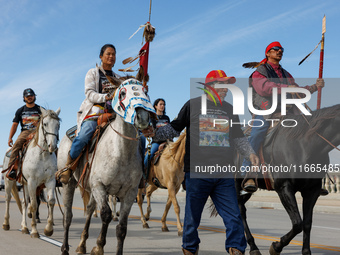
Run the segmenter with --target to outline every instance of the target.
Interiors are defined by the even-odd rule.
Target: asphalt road
[[[159,254],[170,255],[181,254],[181,238],[177,236],[176,217],[171,207],[168,218],[168,225],[170,232],[162,232],[160,220],[162,216],[166,199],[162,197],[155,197],[152,208],[151,218],[149,222],[150,229],[143,229],[140,220],[138,205],[135,203],[132,208],[129,220],[127,238],[125,239],[124,254],[140,254],[144,255]],[[13,200],[10,211],[11,215],[10,224],[12,228],[8,231],[0,230],[0,255],[33,254],[61,254],[60,247],[63,238],[62,215],[58,207],[55,207],[55,224],[54,233],[51,238],[45,238],[42,233],[46,224],[47,208],[45,204],[41,205],[40,216],[42,223],[38,224],[38,230],[42,236],[39,240],[20,233],[21,216],[16,205]],[[269,254],[268,249],[272,242],[277,240],[290,230],[291,224],[285,211],[277,209],[266,209],[248,208],[248,221],[258,245],[263,255]],[[321,255],[340,254],[340,246],[339,242],[340,232],[340,214],[315,213],[311,239],[312,255]],[[210,219],[208,209],[205,209],[203,215],[199,233],[201,240],[199,255],[209,255],[226,254],[224,247],[225,236],[222,221],[219,217]],[[77,190],[73,212],[73,221],[70,232],[70,254],[74,254],[80,239],[80,235],[85,221],[79,192]],[[93,218],[90,229],[90,236],[87,243],[87,254],[95,246],[97,237],[100,231],[101,223],[100,218]],[[116,222],[112,222],[108,232],[107,243],[105,247],[105,254],[115,254],[116,245],[115,230]],[[301,254],[302,234],[299,234],[281,254]],[[5,206],[4,191],[0,191],[0,212],[4,216]],[[184,217],[184,203],[182,198],[180,204],[182,222]],[[30,229],[30,218],[27,223]]]

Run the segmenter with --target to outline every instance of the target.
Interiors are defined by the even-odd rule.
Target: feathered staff
[[[128,67],[124,69],[120,69],[119,71],[127,72],[133,72],[134,70],[130,69],[139,64],[139,67],[138,72],[136,76],[136,80],[137,79],[144,83],[143,84],[144,87],[148,88],[146,84],[147,84],[148,80],[149,80],[148,69],[149,47],[155,36],[155,27],[152,26],[150,22],[151,12],[151,0],[150,0],[149,19],[149,21],[145,24],[140,26],[138,29],[129,39],[133,37],[140,29],[144,27],[143,38],[145,39],[145,43],[144,45],[140,50],[137,56],[133,57],[130,57],[122,61],[124,65],[130,63],[134,62],[135,60],[139,59],[138,63],[133,66]]]
[[[323,76],[323,69],[324,51],[324,35],[326,31],[326,16],[324,15],[322,22],[322,37],[320,41],[313,50],[313,51],[308,54],[304,59],[300,61],[299,65],[303,63],[317,48],[321,43],[320,55],[319,70],[319,78],[322,78]],[[321,105],[321,96],[322,88],[319,87],[318,90],[317,105],[317,109],[320,109]]]

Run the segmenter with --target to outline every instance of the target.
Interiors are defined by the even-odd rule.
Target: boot
[[[182,247],[183,254],[186,255],[197,255],[198,253],[198,248],[195,253],[193,253],[183,248]]]
[[[257,173],[252,171],[251,172],[247,172],[247,173],[243,180],[241,184],[241,188],[245,191],[249,193],[253,193],[253,192],[257,191],[257,183],[256,179],[257,177]]]
[[[67,166],[56,173],[56,179],[62,183],[67,184],[70,178],[73,171],[72,166],[73,168],[72,164],[75,160],[71,158],[70,154],[68,154],[66,165]]]
[[[244,183],[242,188],[247,192],[252,193],[256,191],[257,191],[257,186],[254,180],[255,179],[249,179]]]
[[[232,255],[244,255],[244,253],[243,253],[237,249],[235,248],[229,248],[229,254]]]
[[[15,160],[9,168],[8,172],[7,172],[6,176],[9,180],[16,181],[17,175],[16,173],[18,169],[18,160]]]

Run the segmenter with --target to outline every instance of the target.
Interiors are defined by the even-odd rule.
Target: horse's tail
[[[37,195],[41,201],[47,203],[46,197],[45,194],[44,189],[39,190],[41,191],[38,190],[39,188],[38,186],[37,190]]]
[[[11,192],[14,198],[15,199],[18,206],[21,214],[22,214],[22,206],[18,192],[18,190],[15,182],[14,185],[13,184]]]
[[[210,206],[209,204],[208,209],[210,213],[210,217],[217,217],[219,215],[215,206],[212,200],[210,200]]]
[[[83,194],[82,199],[83,197],[84,210],[84,214],[85,214],[87,206],[89,202],[90,196],[89,192],[85,190],[80,186],[79,185],[80,193]]]

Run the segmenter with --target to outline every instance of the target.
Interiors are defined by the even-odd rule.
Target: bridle
[[[52,116],[51,114],[48,114],[42,117],[41,117],[39,125],[41,126],[43,135],[44,144],[48,145],[47,140],[47,135],[51,135],[56,137],[57,139],[57,144],[59,141],[59,131],[57,134],[46,131],[43,124],[43,119],[47,117],[48,116],[59,121],[60,119],[57,117]],[[42,151],[41,153],[49,151],[47,150],[49,149],[45,149],[40,146],[39,145],[37,142],[36,144]],[[57,146],[56,148],[52,153],[56,151],[57,150]]]

